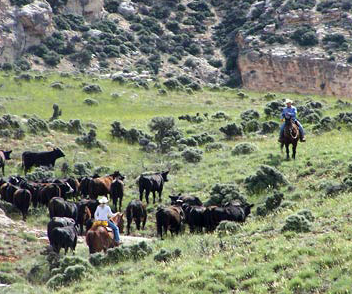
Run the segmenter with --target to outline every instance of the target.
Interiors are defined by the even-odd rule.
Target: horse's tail
[[[89,253],[91,254],[95,253],[95,249],[94,247],[96,236],[97,235],[93,232],[89,231],[86,234],[86,244],[88,245],[89,249]]]

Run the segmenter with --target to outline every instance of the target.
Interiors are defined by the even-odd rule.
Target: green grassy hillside
[[[58,160],[53,174],[58,177],[66,175],[62,170],[63,162],[68,164],[68,174],[79,176],[74,164],[88,162],[89,172],[93,173],[99,166],[102,173],[119,169],[126,177],[126,193],[123,206],[138,195],[135,179],[143,171],[170,169],[170,176],[163,193],[163,203],[168,203],[169,194],[182,192],[198,196],[204,201],[208,200],[215,184],[234,184],[254,207],[246,223],[240,226],[228,226],[226,230],[218,230],[210,234],[190,234],[188,228],[179,236],[152,243],[153,252],[144,258],[128,260],[85,269],[84,273],[55,287],[47,281],[55,275],[55,270],[50,273],[47,256],[39,253],[46,246],[30,233],[0,230],[4,237],[0,243],[0,283],[12,285],[0,289],[4,293],[206,293],[351,293],[351,245],[352,231],[350,227],[352,158],[349,153],[352,147],[350,118],[351,105],[334,97],[321,97],[243,92],[227,89],[208,89],[192,94],[181,92],[170,92],[166,95],[160,95],[157,88],[150,84],[150,91],[127,84],[121,85],[110,80],[85,75],[64,77],[54,74],[44,74],[48,79],[27,81],[14,79],[12,74],[0,73],[0,132],[1,138],[0,149],[13,149],[13,159],[7,162],[6,174],[21,174],[21,153],[26,150],[46,150],[53,144],[63,149],[67,157]],[[125,129],[136,128],[154,137],[149,127],[152,117],[175,117],[175,126],[187,144],[192,145],[190,137],[206,133],[212,138],[206,143],[191,147],[179,142],[171,144],[165,153],[143,151],[138,143],[130,144],[126,141],[112,138],[110,134],[112,121],[119,121]],[[295,105],[301,107],[298,114],[307,131],[307,142],[298,146],[296,161],[286,161],[277,142],[278,130],[274,128],[273,133],[260,133],[266,121],[280,122],[277,116],[267,117],[274,102],[285,98],[294,99]],[[50,130],[32,134],[28,121],[34,114],[48,123],[54,102],[62,109],[61,120],[79,119],[86,132],[95,124],[97,137],[104,147],[88,149],[76,143],[76,138],[82,135]],[[263,185],[269,176],[264,174],[260,180],[258,172],[262,165],[273,167],[276,175],[284,176],[288,183],[276,187],[284,196],[281,206],[265,216],[257,215],[257,208],[265,203],[267,197],[274,194],[273,184]],[[27,224],[29,228],[44,229],[49,218],[45,209],[31,209]],[[309,215],[303,218],[303,232],[281,230],[291,220],[287,218],[303,210]],[[156,237],[155,216],[156,205],[148,204],[149,218],[146,230],[132,234],[150,237]],[[238,128],[242,121],[244,128],[242,135],[226,138],[219,128],[235,123]],[[158,262],[153,258],[163,248],[171,252],[179,248],[182,254],[166,262]],[[25,134],[22,140],[15,139],[15,127],[9,127],[4,121],[4,114],[11,114]],[[240,143],[249,143],[255,148],[253,153],[235,155],[234,148]],[[82,89],[85,84],[98,84],[103,91],[97,94],[87,94]],[[245,124],[243,112],[251,109],[257,111],[260,115]],[[89,256],[87,247],[79,243],[76,255],[86,261]],[[187,113],[200,123],[192,123],[177,117]],[[20,215],[6,206],[13,220],[20,222]],[[231,120],[226,120],[212,117],[219,112],[224,112]],[[83,102],[88,98],[96,100],[98,105],[90,106]],[[61,81],[63,90],[54,89],[49,85]],[[191,159],[198,162],[188,162],[185,158],[185,149],[192,154]],[[113,98],[111,93],[119,93],[119,98]],[[38,169],[32,171],[32,175],[40,173]]]

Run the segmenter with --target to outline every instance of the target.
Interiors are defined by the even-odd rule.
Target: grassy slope
[[[160,248],[180,248],[183,252],[181,257],[167,264],[156,263],[151,255],[138,263],[128,262],[102,268],[84,281],[63,288],[58,293],[106,293],[118,290],[123,293],[193,293],[198,291],[213,293],[225,292],[242,293],[349,293],[351,289],[351,243],[352,231],[349,225],[349,214],[351,210],[350,194],[342,194],[333,198],[325,198],[318,188],[320,183],[327,180],[340,181],[347,173],[347,164],[350,159],[349,152],[352,146],[347,128],[318,136],[308,133],[308,143],[299,145],[297,161],[282,161],[278,168],[289,180],[294,190],[283,189],[285,199],[294,202],[290,206],[264,218],[252,216],[237,235],[220,238],[217,234],[191,236],[187,234],[154,244],[155,252]],[[158,155],[141,153],[139,147],[113,141],[109,137],[110,122],[117,120],[127,127],[135,126],[146,131],[149,120],[155,116],[206,113],[212,114],[219,110],[226,111],[237,123],[241,112],[250,108],[257,109],[262,116],[265,102],[260,93],[248,93],[251,98],[244,100],[237,99],[235,91],[215,92],[204,91],[193,95],[174,93],[167,96],[157,96],[155,89],[147,91],[119,85],[108,80],[96,81],[103,87],[103,93],[98,95],[86,95],[81,90],[80,84],[84,81],[90,82],[92,78],[84,77],[79,81],[52,75],[46,82],[35,82],[16,84],[12,79],[1,75],[0,104],[4,105],[9,114],[34,114],[47,119],[51,116],[53,103],[58,103],[63,110],[62,120],[81,118],[84,122],[93,121],[98,127],[98,136],[108,147],[108,153],[97,150],[85,150],[74,143],[75,136],[55,132],[44,138],[27,136],[23,141],[1,141],[1,149],[14,148],[14,160],[9,162],[9,171],[16,174],[21,152],[30,149],[43,149],[43,142],[51,141],[65,149],[66,159],[71,165],[76,161],[92,161],[95,166],[103,165],[119,169],[127,175],[127,194],[124,205],[138,194],[133,180],[143,169],[143,165],[147,170],[165,168],[170,159]],[[246,156],[231,156],[230,150],[205,153],[202,161],[195,165],[179,161],[180,168],[171,171],[170,181],[165,186],[164,201],[171,192],[194,192],[205,201],[212,185],[218,182],[237,182],[241,185],[243,179],[254,172],[259,165],[268,162],[270,154],[280,155],[275,135],[266,137],[251,136],[235,141],[223,142],[232,147],[240,141],[255,142],[260,152]],[[304,234],[279,233],[286,217],[301,208],[310,209],[316,218],[312,232]],[[206,131],[214,135],[219,142],[223,137],[217,129],[227,123],[210,121],[197,125],[177,120],[177,125],[189,134],[196,134]],[[4,292],[21,293],[38,293],[38,289],[50,293],[42,284],[32,285],[22,280]],[[14,271],[20,269],[21,277],[31,264],[42,261],[44,257],[39,256],[14,264],[0,263],[0,270]],[[44,213],[33,213],[28,220],[31,226],[44,225],[48,219]],[[50,82],[61,80],[69,87],[62,91],[49,88]],[[89,107],[82,103],[88,96],[100,101],[99,107]],[[267,194],[248,195],[250,201],[256,204],[261,203]],[[302,171],[306,170],[308,160],[317,171],[311,175],[303,175]],[[146,234],[155,235],[154,223],[149,222]],[[326,106],[324,114],[334,115],[340,111]],[[87,249],[79,245],[78,254],[88,258]],[[331,106],[334,98],[314,98]],[[122,93],[122,97],[114,101],[109,95],[114,92]],[[305,98],[295,95],[278,95],[278,97],[289,97],[300,100]],[[14,97],[10,102],[4,97]],[[56,174],[60,176],[58,168]]]

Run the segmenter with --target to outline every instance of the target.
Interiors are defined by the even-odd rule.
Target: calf
[[[50,218],[57,217],[68,217],[74,219],[77,223],[77,216],[78,212],[77,210],[77,206],[75,203],[66,201],[63,198],[59,197],[55,197],[50,200],[49,205],[48,204],[49,210]]]
[[[165,236],[167,234],[167,230],[170,230],[171,234],[175,233],[177,234],[181,231],[181,226],[185,218],[184,212],[183,211],[181,207],[177,206],[171,206],[167,207],[159,207],[156,213],[157,230],[157,234],[160,235],[161,239],[163,239],[163,228]]]
[[[49,241],[53,248],[54,252],[58,253],[59,254],[61,248],[65,248],[65,254],[67,254],[68,248],[72,248],[71,249],[74,255],[74,253],[77,242],[78,234],[76,229],[75,226],[67,226],[63,227],[55,227],[51,232]]]
[[[6,160],[10,160],[11,158],[10,159],[10,155],[12,151],[13,150],[8,151],[0,150],[0,168],[1,166],[3,176],[5,176],[5,162]]]
[[[158,192],[159,196],[159,202],[161,202],[161,197],[164,184],[164,182],[168,182],[167,176],[169,172],[169,171],[161,172],[160,172],[149,175],[140,175],[138,181],[140,196],[140,201],[142,201],[144,191],[146,191],[145,195],[147,204],[149,204],[149,193],[152,192],[153,194],[153,205],[155,202],[155,193]]]
[[[139,200],[132,200],[128,205],[126,209],[127,225],[127,233],[129,236],[130,232],[130,228],[132,221],[133,220],[134,220],[138,231],[139,229],[140,231],[140,224],[142,221],[142,229],[146,228],[145,227],[146,222],[147,218],[147,212],[145,204],[144,204]]]
[[[13,204],[21,211],[22,215],[23,221],[26,221],[26,217],[28,213],[28,211],[31,201],[32,195],[30,191],[26,189],[19,189],[15,191],[13,197]]]
[[[54,167],[55,166],[55,162],[57,159],[65,156],[61,149],[57,148],[56,148],[52,150],[54,151],[35,152],[27,151],[23,152],[22,157],[22,167],[24,170],[25,175],[31,167],[34,166],[50,166]]]
[[[113,202],[114,208],[116,212],[117,210],[117,199],[119,199],[119,212],[121,212],[123,196],[124,196],[124,185],[123,181],[124,177],[122,176],[117,178],[111,183],[110,190],[110,195]]]
[[[192,196],[188,195],[182,196],[181,193],[175,196],[173,195],[171,195],[169,197],[171,200],[171,205],[178,205],[176,204],[180,201],[182,201],[182,203],[186,203],[193,206],[202,206],[203,204],[201,200],[197,197],[196,196]]]
[[[47,225],[47,234],[49,241],[52,240],[51,236],[51,232],[52,232],[54,228],[59,227],[73,226],[75,225],[75,221],[71,218],[63,217],[53,217],[49,222]],[[50,245],[52,245],[51,242]]]

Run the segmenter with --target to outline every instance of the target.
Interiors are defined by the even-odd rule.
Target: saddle
[[[102,226],[109,232],[113,232],[112,227],[111,229],[108,225],[108,222],[106,221],[94,221],[93,226]]]

